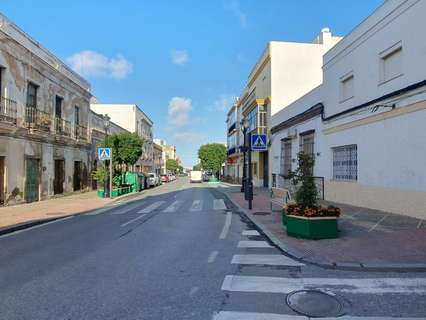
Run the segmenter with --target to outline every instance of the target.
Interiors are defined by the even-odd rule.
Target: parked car
[[[169,174],[169,181],[174,181],[176,179],[174,175],[170,173]]]
[[[162,174],[161,177],[161,181],[164,183],[168,183],[169,181],[169,176],[166,174]]]
[[[191,171],[190,176],[190,183],[192,183],[197,182],[202,183],[203,177],[203,175],[201,171]]]
[[[160,185],[160,180],[157,174],[155,173],[148,173],[148,183],[147,181],[148,188],[153,187]]]

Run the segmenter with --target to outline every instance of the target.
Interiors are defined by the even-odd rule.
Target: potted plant
[[[283,210],[283,224],[286,224],[287,230],[287,234],[291,236],[297,236],[309,239],[316,239],[335,238],[338,236],[337,223],[337,219],[340,215],[340,209],[332,206],[326,207],[322,207],[318,202],[318,193],[312,173],[314,165],[314,158],[302,152],[298,154],[298,167],[294,172],[290,172],[287,177],[291,180],[294,185],[300,185],[295,194],[295,203],[288,204]]]

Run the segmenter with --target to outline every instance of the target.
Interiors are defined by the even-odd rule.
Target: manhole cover
[[[322,291],[318,290],[301,290],[299,291],[294,291],[287,295],[286,301],[288,306],[294,311],[300,314],[312,317],[334,317],[342,315],[343,308],[342,304],[337,297]]]

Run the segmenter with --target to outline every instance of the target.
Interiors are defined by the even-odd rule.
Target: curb
[[[306,257],[307,256],[294,248],[285,244],[280,240],[260,222],[247,210],[231,199],[224,191],[218,190],[221,193],[245,215],[258,229],[264,235],[279,249],[286,255],[298,261],[317,266],[322,268],[346,271],[377,272],[426,272],[426,264],[420,263],[382,263],[384,264],[376,263],[343,263],[337,262],[329,263],[313,261]]]

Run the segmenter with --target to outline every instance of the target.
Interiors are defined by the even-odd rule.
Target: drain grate
[[[343,305],[337,296],[318,290],[298,290],[300,291],[295,291],[288,294],[286,300],[287,305],[294,311],[300,314],[311,317],[337,317],[343,315]]]

